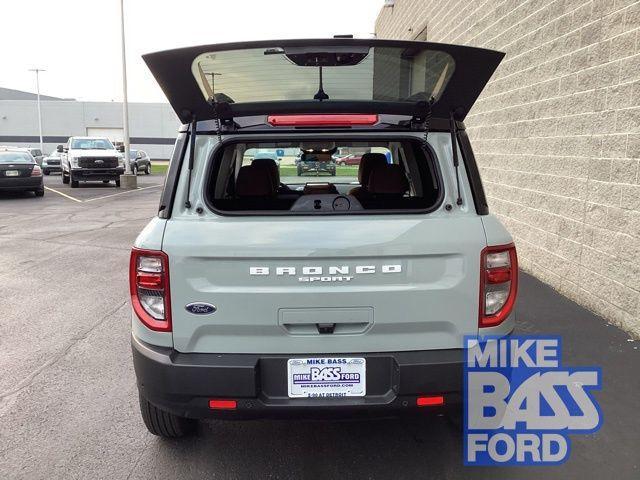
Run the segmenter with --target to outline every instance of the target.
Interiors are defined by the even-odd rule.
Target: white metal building
[[[86,102],[45,96],[41,94],[42,121],[44,148],[45,154],[53,151],[58,144],[65,143],[69,136],[98,135],[107,137],[114,141],[122,140],[123,134],[122,104],[118,102]],[[132,149],[146,150],[152,159],[169,159],[173,146],[179,125],[179,121],[168,103],[129,103],[129,124]],[[28,92],[0,88],[0,145],[25,146],[39,147],[38,117],[36,95]]]

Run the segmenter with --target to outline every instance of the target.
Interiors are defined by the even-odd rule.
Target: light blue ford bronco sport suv
[[[222,418],[389,416],[445,409],[461,403],[464,336],[471,335],[508,335],[513,329],[518,276],[516,252],[509,232],[489,213],[479,173],[463,120],[503,57],[501,52],[435,43],[344,39],[267,41],[202,46],[148,54],[145,60],[183,124],[175,145],[157,215],[141,232],[131,253],[130,276],[133,356],[143,420],[153,434],[175,438],[194,431],[199,419]],[[326,162],[337,152],[362,154],[360,165],[336,166],[336,176],[298,177],[295,160],[304,154]]]

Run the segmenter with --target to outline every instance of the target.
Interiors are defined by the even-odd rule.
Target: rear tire
[[[44,187],[43,189],[34,191],[36,197],[43,197],[44,195]]]
[[[78,188],[79,186],[79,181],[72,178],[74,177],[70,176],[71,189],[72,188]]]
[[[151,170],[150,169],[151,165],[149,164],[147,164],[145,169],[145,173],[146,175],[150,175],[151,174]]]
[[[297,176],[302,176],[302,170],[299,166],[297,169]]]
[[[50,171],[48,170],[43,170],[43,174],[47,176],[51,175],[50,174]]]
[[[115,185],[116,187],[120,187],[121,185],[121,183],[119,179],[115,180]]]
[[[63,184],[69,184],[69,176],[65,175],[64,171],[61,172],[62,180]]]
[[[153,405],[149,402],[141,395],[139,395],[139,401],[141,414],[146,427],[151,434],[167,438],[179,438],[194,433],[197,428],[197,420],[178,416],[165,411]]]
[[[107,184],[111,182],[108,180],[103,180],[102,183]]]

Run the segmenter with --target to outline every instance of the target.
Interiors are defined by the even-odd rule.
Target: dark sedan
[[[0,190],[27,191],[33,191],[35,195],[40,197],[44,195],[43,173],[41,168],[30,153],[24,151],[8,149],[0,149]]]

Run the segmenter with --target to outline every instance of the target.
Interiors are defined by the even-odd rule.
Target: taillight
[[[378,115],[374,114],[311,114],[307,115],[268,115],[268,123],[274,126],[296,126],[300,127],[304,126],[308,127],[317,126],[346,126],[369,125],[373,125],[378,122]]]
[[[518,271],[516,249],[513,243],[506,245],[486,247],[481,254],[481,268],[479,314],[479,327],[492,327],[501,324],[513,310],[517,293]]]
[[[42,170],[40,166],[36,164],[33,168],[31,172],[31,176],[33,177],[37,177],[42,176]]]
[[[152,330],[159,331],[171,331],[171,316],[169,282],[168,257],[163,251],[146,250],[134,248],[131,253],[130,264],[130,290],[132,305],[135,313],[142,323]]]

